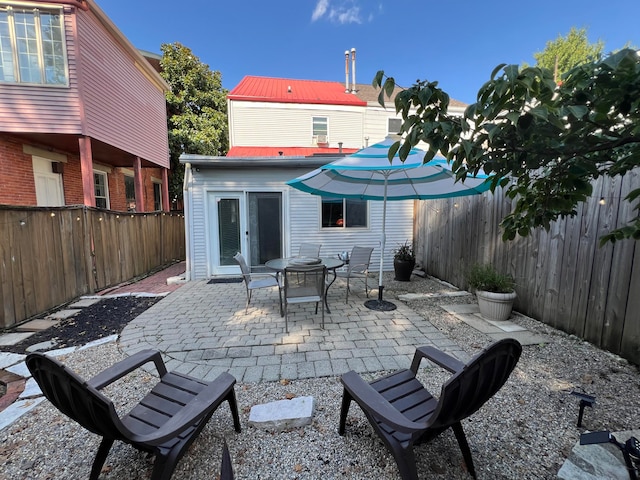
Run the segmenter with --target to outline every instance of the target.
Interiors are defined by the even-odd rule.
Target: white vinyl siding
[[[249,169],[209,169],[199,166],[199,172],[193,170],[193,180],[185,197],[185,202],[190,210],[187,236],[189,243],[192,280],[207,278],[211,275],[211,269],[208,250],[208,227],[207,197],[212,192],[279,191],[283,193],[283,224],[284,240],[283,250],[288,257],[298,250],[302,242],[322,243],[321,256],[332,257],[356,245],[373,247],[372,270],[376,271],[379,266],[383,203],[378,201],[369,201],[369,228],[347,229],[322,229],[320,217],[321,198],[284,185],[286,181],[308,172],[310,168],[298,169]],[[384,269],[388,271],[393,269],[393,251],[397,246],[413,239],[413,200],[387,202],[386,243]]]
[[[232,146],[283,146],[316,147],[312,133],[313,117],[326,117],[328,129],[327,135],[330,147],[337,148],[338,142],[342,142],[344,148],[363,148],[363,128],[364,108],[343,106],[339,108],[325,105],[306,105],[232,101],[228,107],[232,110],[229,115],[230,127],[230,141]]]

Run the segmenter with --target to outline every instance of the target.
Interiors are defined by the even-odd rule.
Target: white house
[[[374,247],[372,265],[379,265],[383,202],[359,200],[330,200],[299,191],[286,185],[287,181],[379,141],[400,129],[401,117],[397,116],[391,100],[385,109],[377,103],[378,91],[369,85],[346,83],[246,76],[228,95],[228,107],[230,150],[225,158],[183,154],[180,161],[185,164],[185,210],[187,245],[187,273],[192,280],[223,274],[240,273],[233,256],[239,250],[252,268],[259,268],[269,259],[296,255],[301,242],[321,243],[321,256],[334,256],[357,245]],[[386,269],[392,269],[393,249],[413,238],[413,200],[388,202],[384,262]],[[452,100],[452,109],[462,110],[463,104]]]
[[[382,217],[382,201],[364,201],[354,204],[348,201],[329,200],[290,188],[285,182],[341,157],[276,157],[255,159],[182,155],[181,160],[185,165],[185,217],[187,236],[187,273],[190,279],[201,279],[216,275],[240,273],[233,256],[240,250],[253,268],[263,265],[267,260],[296,255],[302,242],[322,243],[321,256],[332,257],[357,245],[374,247],[372,265],[379,264]],[[413,200],[387,203],[387,211],[385,263],[388,269],[392,268],[392,250],[413,237]],[[334,212],[341,210],[357,219],[352,226],[348,222],[338,222]]]

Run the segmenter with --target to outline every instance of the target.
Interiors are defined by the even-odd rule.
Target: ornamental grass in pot
[[[406,242],[399,246],[394,252],[394,264],[395,280],[400,281],[410,281],[410,278],[416,263],[415,254],[412,243]]]
[[[517,296],[515,290],[515,281],[511,275],[498,272],[492,265],[486,264],[477,264],[472,267],[468,274],[467,280],[470,287],[474,290],[477,297],[481,315],[487,320],[498,321],[503,321],[508,319],[511,315],[513,304]]]

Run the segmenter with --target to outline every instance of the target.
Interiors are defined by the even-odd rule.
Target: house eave
[[[191,154],[181,154],[179,161],[183,164],[189,164],[203,168],[217,169],[230,168],[239,168],[243,169],[260,168],[310,168],[308,169],[316,168],[345,157],[344,155],[336,156],[319,156],[305,157],[295,156],[287,157],[283,156],[271,157],[239,157],[211,156]]]

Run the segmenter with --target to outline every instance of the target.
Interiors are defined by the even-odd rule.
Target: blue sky
[[[370,83],[378,70],[383,70],[403,86],[411,86],[417,79],[435,81],[455,99],[470,103],[495,66],[501,63],[534,63],[533,53],[544,49],[546,42],[567,34],[572,26],[588,28],[589,42],[604,41],[606,52],[623,47],[628,42],[640,48],[640,0],[539,0],[535,2],[476,0],[298,0],[221,2],[208,0],[192,0],[184,3],[164,0],[97,0],[98,4],[137,48],[159,53],[161,43],[181,42],[213,70],[221,71],[224,88],[231,89],[246,75],[344,82],[344,51],[356,48],[356,83]]]

